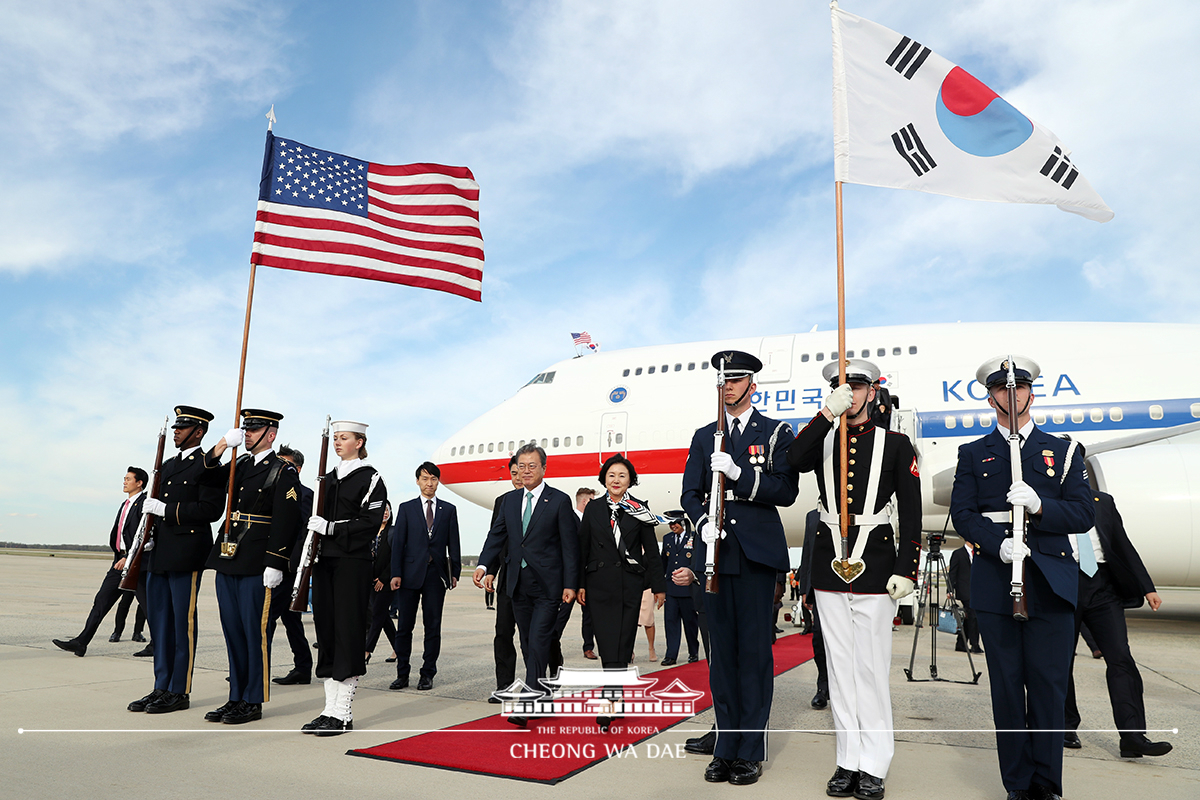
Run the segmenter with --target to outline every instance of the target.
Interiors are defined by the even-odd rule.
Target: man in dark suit
[[[129,704],[130,712],[165,713],[189,708],[198,627],[197,602],[202,572],[212,544],[211,523],[222,515],[225,489],[221,479],[228,474],[217,465],[206,464],[200,444],[214,415],[202,409],[183,405],[174,408],[177,419],[172,427],[174,444],[179,453],[162,463],[159,480],[159,498],[146,498],[143,511],[157,517],[152,541],[154,548],[147,553],[146,590],[150,611],[150,627],[154,650],[154,690],[148,695]]]
[[[216,571],[215,587],[229,664],[229,701],[204,715],[206,721],[239,725],[262,718],[262,704],[270,699],[269,652],[263,637],[272,593],[280,588],[299,527],[300,508],[298,475],[292,465],[278,457],[273,446],[283,414],[259,409],[242,409],[243,428],[232,428],[205,456],[206,464],[217,464],[226,449],[245,444],[247,453],[236,460],[231,503],[231,525],[219,534],[205,566]]]
[[[504,591],[484,592],[489,595],[496,594],[495,607],[497,613],[493,646],[496,672],[497,691],[506,689],[514,683],[517,658],[514,637],[516,633],[516,621],[514,616],[511,597]],[[507,542],[505,542],[498,558],[499,567],[496,573],[495,583],[504,587],[507,574],[506,560],[507,556]],[[522,480],[516,466],[516,455],[509,458],[509,470],[513,490],[522,489]],[[505,498],[511,492],[505,492],[496,498],[489,528],[494,526],[501,515]],[[489,695],[489,702],[498,704],[503,701],[494,695]]]
[[[399,610],[395,643],[397,678],[389,686],[393,690],[409,686],[412,639],[418,603],[421,605],[424,636],[423,662],[419,673],[418,690],[431,690],[441,643],[441,621],[446,591],[456,587],[461,569],[460,541],[456,506],[435,496],[440,480],[440,469],[429,461],[417,467],[416,478],[420,496],[398,506],[392,536],[391,588],[397,591],[396,598]]]
[[[1001,777],[1011,800],[1058,798],[1062,791],[1062,731],[1074,629],[1074,608],[1078,594],[1078,568],[1072,557],[1070,534],[1085,532],[1093,525],[1094,509],[1082,461],[1066,441],[1039,430],[1030,419],[1033,389],[1041,368],[1029,358],[1013,356],[1011,368],[1016,380],[1016,409],[1010,408],[1006,384],[1010,366],[1005,356],[991,359],[978,368],[975,378],[988,389],[989,404],[997,411],[997,430],[960,447],[951,500],[951,515],[957,534],[978,548],[972,567],[972,602],[986,650]],[[1014,618],[1011,587],[1014,571],[1012,561],[1024,559],[1024,594],[1028,604],[1028,620]],[[1014,481],[1008,436],[1011,412],[1021,438],[1021,480]],[[1028,514],[1026,543],[1013,539],[1010,513]]]
[[[141,468],[130,466],[123,480],[123,490],[128,496],[119,509],[111,531],[109,545],[113,552],[114,559],[103,579],[82,632],[72,639],[67,640],[53,639],[53,643],[60,648],[81,657],[85,655],[87,647],[104,618],[120,598],[121,592],[119,587],[129,547],[132,543],[141,520],[144,497],[143,491],[148,479],[146,471]]]
[[[753,375],[763,367],[757,357],[740,351],[728,350],[716,353],[710,360],[714,369],[724,368],[725,381],[721,387],[727,434],[723,451],[715,451],[716,420],[697,430],[693,436],[682,481],[681,503],[705,546],[697,548],[697,565],[704,563],[708,546],[717,548],[719,591],[705,597],[712,647],[709,662],[717,732],[713,758],[705,771],[705,781],[751,784],[759,780],[766,755],[766,732],[773,692],[772,620],[777,574],[788,569],[787,545],[777,506],[791,506],[798,493],[798,475],[787,463],[786,452],[794,437],[789,424],[767,418],[752,407]],[[718,543],[716,527],[708,518],[708,499],[715,471],[725,474],[726,500],[723,536]],[[683,586],[704,578],[704,567],[698,568],[682,575]],[[681,583],[678,572],[671,580]]]
[[[300,482],[300,512],[298,533],[279,592],[273,592],[266,635],[268,642],[272,642],[277,622],[282,622],[293,658],[292,668],[285,676],[271,679],[274,684],[282,685],[311,684],[313,663],[312,650],[307,639],[301,612],[290,610],[297,571],[303,560],[306,528],[312,513],[314,494],[311,488]],[[279,458],[293,465],[299,478],[304,462],[303,453],[286,445],[279,447]]]
[[[697,614],[693,601],[692,587],[675,584],[670,578],[676,570],[691,566],[697,541],[695,535],[687,524],[687,518],[682,510],[667,512],[666,516],[669,521],[669,532],[663,537],[661,559],[667,580],[664,613],[664,624],[667,643],[665,657],[660,664],[667,666],[676,665],[681,642],[681,628],[686,636],[688,647],[688,664],[698,661],[699,648]]]
[[[1095,507],[1095,526],[1086,534],[1078,534],[1073,542],[1079,565],[1079,592],[1075,615],[1076,636],[1083,622],[1088,624],[1105,659],[1107,684],[1116,727],[1120,730],[1120,755],[1125,758],[1166,755],[1173,748],[1169,742],[1150,742],[1146,736],[1146,721],[1142,679],[1129,649],[1124,610],[1141,606],[1144,600],[1156,612],[1162,601],[1139,555],[1129,539],[1111,494],[1093,492]],[[1081,720],[1076,703],[1073,675],[1067,693],[1065,746],[1078,749],[1082,744],[1076,732]]]
[[[503,548],[507,545],[505,585],[500,588],[511,597],[526,668],[525,685],[533,691],[544,691],[540,680],[547,676],[552,638],[560,604],[574,602],[579,582],[578,522],[570,496],[545,484],[546,455],[543,449],[531,442],[517,450],[517,467],[523,489],[505,494],[501,513],[489,531],[473,579],[476,585],[492,591]],[[524,726],[524,717],[510,717],[509,722]]]
[[[976,613],[971,607],[971,567],[974,557],[974,547],[967,542],[963,547],[956,549],[951,556],[948,569],[948,575],[952,589],[952,595],[963,607],[963,627],[957,633],[956,651],[966,652],[970,646],[970,652],[979,654],[983,652],[979,644],[979,633]]]

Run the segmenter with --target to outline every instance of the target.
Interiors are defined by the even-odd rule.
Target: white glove
[[[153,550],[155,546],[155,541],[152,539],[148,540],[143,546],[143,551],[148,552]]]
[[[734,481],[738,480],[742,471],[740,466],[735,463],[731,455],[725,452],[717,451],[712,454],[711,461],[711,469],[724,473],[730,479]]]
[[[1013,563],[1015,554],[1023,558],[1029,555],[1030,551],[1026,544],[1013,538],[1006,538],[1001,543],[999,552],[1000,558],[1004,563]]]
[[[311,515],[307,524],[307,529],[314,532],[319,536],[324,536],[329,534],[330,524],[325,519],[317,515]]]
[[[263,575],[263,584],[265,588],[274,589],[281,584],[283,577],[283,571],[270,567],[265,567]]]
[[[245,440],[244,431],[240,428],[235,428],[228,431],[223,438],[227,446],[231,448],[241,447]]]
[[[1023,481],[1017,481],[1011,485],[1006,499],[1009,504],[1024,506],[1030,514],[1036,514],[1040,512],[1042,504],[1040,499],[1032,487]]]
[[[829,410],[833,417],[839,417],[852,407],[853,399],[853,393],[850,384],[844,384],[831,391],[825,401],[825,407]]]
[[[143,514],[150,514],[161,517],[165,514],[166,506],[161,500],[154,498],[146,498],[143,503]]]
[[[711,546],[717,542],[718,538],[715,526],[711,525],[706,518],[699,523],[698,531],[701,538],[704,543]]]
[[[898,600],[912,593],[914,588],[914,581],[909,578],[897,575],[893,575],[888,581],[886,586],[888,595],[894,600]]]

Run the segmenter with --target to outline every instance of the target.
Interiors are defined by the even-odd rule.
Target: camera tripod
[[[982,673],[975,670],[970,650],[966,653],[973,678],[968,681],[952,681],[939,676],[937,664],[937,637],[939,632],[937,624],[938,611],[942,608],[941,587],[950,585],[947,566],[941,548],[945,534],[931,534],[928,538],[928,554],[924,567],[918,595],[917,607],[914,611],[914,635],[909,667],[904,670],[909,682],[940,681],[967,684],[977,684]],[[914,666],[921,629],[927,616],[932,622],[930,629],[930,679],[914,679]],[[964,631],[964,613],[956,598],[949,596],[946,603],[960,631]]]

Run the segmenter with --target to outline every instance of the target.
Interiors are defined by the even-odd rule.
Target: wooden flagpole
[[[248,341],[256,272],[256,265],[252,262],[251,267],[243,332],[235,410],[235,427],[240,427],[240,417],[242,406],[244,379],[248,346]],[[227,538],[230,531],[231,521],[232,498],[234,489],[236,458],[236,446],[231,451],[224,531]]]
[[[836,237],[838,327],[839,386],[846,383],[846,331],[843,221],[842,181],[835,181]],[[842,542],[842,565],[844,570],[849,570],[848,551],[848,427],[847,413],[843,413],[839,418],[840,474],[839,509],[840,531]]]

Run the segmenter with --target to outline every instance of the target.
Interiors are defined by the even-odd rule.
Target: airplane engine
[[[1200,578],[1200,555],[1192,547],[1200,516],[1200,444],[1165,441],[1088,457],[1088,467],[1096,486],[1113,496],[1129,537],[1145,563],[1154,565],[1151,576],[1156,586],[1188,585]]]

